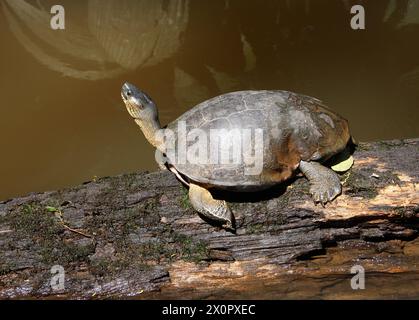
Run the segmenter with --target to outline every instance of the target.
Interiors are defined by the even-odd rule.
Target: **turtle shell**
[[[246,191],[263,189],[288,179],[298,167],[300,160],[311,161],[324,161],[345,148],[350,138],[347,120],[331,111],[318,99],[286,91],[239,91],[218,96],[201,103],[185,113],[166,127],[172,133],[167,154],[168,163],[187,179],[206,186]],[[241,159],[236,155],[239,149],[241,153]]]

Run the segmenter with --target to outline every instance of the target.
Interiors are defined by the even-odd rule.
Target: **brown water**
[[[321,98],[333,109],[348,119],[354,136],[359,140],[377,140],[419,136],[419,1],[364,1],[366,12],[366,30],[355,31],[350,28],[350,1],[327,1],[311,0],[293,1],[267,0],[263,1],[241,0],[194,1],[178,0],[128,1],[112,0],[60,1],[66,11],[66,30],[51,30],[49,26],[50,8],[56,1],[1,0],[0,5],[0,95],[0,199],[77,184],[92,178],[134,171],[156,169],[154,153],[126,111],[120,98],[120,88],[123,82],[130,81],[149,93],[159,106],[161,123],[169,122],[200,101],[224,92],[246,89],[285,89]]]

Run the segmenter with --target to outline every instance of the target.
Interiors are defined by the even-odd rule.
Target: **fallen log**
[[[248,298],[266,299],[321,298],[329,299],[340,298],[419,298],[419,196],[418,192],[419,164],[419,138],[370,143],[361,143],[354,155],[355,165],[350,171],[342,175],[343,193],[337,200],[325,207],[314,205],[309,195],[307,181],[300,178],[266,192],[247,195],[226,195],[236,216],[236,235],[204,222],[189,205],[186,191],[170,172],[137,173],[103,178],[70,189],[32,194],[0,203],[0,298],[75,298],[79,299],[100,298],[210,298],[225,299]],[[359,274],[350,274],[353,266],[361,267],[365,272],[365,289],[353,290],[350,279]],[[54,285],[56,271],[62,267],[63,287]]]

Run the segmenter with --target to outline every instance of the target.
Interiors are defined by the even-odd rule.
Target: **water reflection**
[[[115,77],[129,70],[156,64],[171,56],[178,50],[180,43],[179,36],[184,31],[188,18],[187,0],[175,0],[168,2],[164,0],[110,0],[106,1],[94,0],[87,0],[87,23],[81,25],[71,24],[65,32],[58,32],[50,27],[51,14],[39,2],[32,4],[24,0],[4,0],[8,4],[2,7],[12,31],[21,44],[39,61],[51,69],[71,77],[92,80]],[[79,67],[86,65],[87,70],[83,70]]]
[[[0,144],[3,152],[0,164],[0,199],[30,191],[52,189],[100,176],[155,168],[153,151],[126,113],[119,96],[120,85],[126,81],[134,83],[150,94],[159,106],[162,124],[170,122],[195,104],[223,92],[246,89],[279,89],[295,91],[321,98],[333,109],[347,118],[357,140],[372,140],[419,136],[419,0],[396,0],[362,1],[366,12],[366,30],[355,31],[350,28],[350,7],[360,1],[346,0],[223,0],[201,1],[173,0],[60,0],[66,11],[66,30],[50,30],[50,7],[57,3],[52,0],[0,0],[0,36],[3,44],[0,53],[0,93],[2,100],[0,107]]]
[[[24,0],[6,0],[3,10],[12,31],[21,44],[39,61],[52,69],[70,77],[93,80],[115,77],[129,71],[155,65],[169,58],[175,59],[172,71],[175,79],[174,92],[180,103],[195,102],[205,97],[240,88],[277,88],[305,86],[312,86],[313,78],[322,76],[325,61],[329,62],[328,69],[340,70],[350,64],[351,74],[358,73],[372,65],[397,69],[392,79],[402,85],[410,85],[418,78],[418,59],[407,66],[401,65],[406,54],[417,54],[417,45],[409,53],[406,47],[417,40],[419,17],[419,0],[387,0],[365,3],[368,21],[366,32],[355,32],[348,27],[349,9],[355,1],[270,0],[255,1],[227,0],[206,2],[182,0],[106,0],[88,0],[84,3],[78,2],[79,8],[85,5],[86,19],[81,24],[72,23],[66,31],[59,34],[49,26],[51,15],[40,2],[30,3]],[[377,57],[378,51],[388,53]],[[190,97],[192,82],[195,89]]]

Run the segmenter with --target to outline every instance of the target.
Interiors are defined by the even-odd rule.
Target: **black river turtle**
[[[249,192],[266,189],[289,178],[299,171],[303,173],[310,182],[310,192],[315,202],[326,203],[332,200],[341,193],[341,185],[339,177],[334,171],[322,164],[333,156],[345,150],[351,139],[347,120],[331,111],[318,99],[292,92],[275,90],[240,91],[224,94],[200,103],[164,128],[160,125],[156,105],[148,95],[131,84],[125,83],[122,88],[121,95],[129,113],[140,127],[146,138],[156,149],[156,159],[161,167],[169,169],[189,188],[189,197],[191,205],[203,216],[219,222],[227,229],[234,229],[234,217],[225,200],[214,199],[211,190],[218,189]]]

